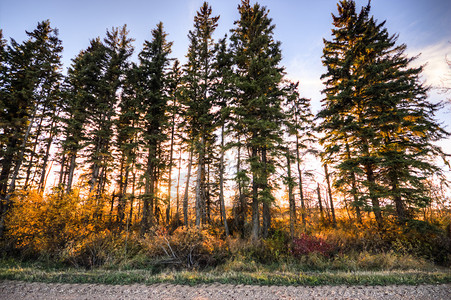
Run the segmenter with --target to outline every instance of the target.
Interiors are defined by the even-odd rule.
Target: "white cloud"
[[[436,87],[441,86],[442,82],[446,75],[450,73],[450,69],[446,61],[446,57],[451,58],[451,41],[445,40],[435,44],[426,46],[426,47],[419,49],[408,49],[407,54],[413,56],[420,54],[419,58],[415,61],[414,65],[425,65],[423,74],[426,84]]]

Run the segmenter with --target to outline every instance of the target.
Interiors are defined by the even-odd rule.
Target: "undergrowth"
[[[30,194],[25,201],[17,201],[7,221],[8,229],[6,237],[0,241],[1,278],[29,280],[33,278],[56,281],[67,277],[86,278],[79,274],[91,274],[87,278],[100,271],[106,277],[102,280],[115,282],[124,274],[124,282],[141,282],[133,276],[154,276],[152,280],[166,280],[165,274],[171,274],[173,282],[191,283],[197,280],[204,282],[214,278],[220,281],[229,280],[270,283],[279,280],[283,282],[304,282],[298,278],[302,274],[312,272],[330,273],[403,272],[410,274],[438,272],[448,279],[451,256],[451,242],[447,227],[450,221],[446,219],[435,222],[411,220],[401,224],[387,217],[383,227],[379,227],[369,219],[359,224],[339,217],[336,228],[326,221],[313,220],[306,228],[297,227],[293,239],[289,235],[288,226],[283,218],[275,219],[267,239],[252,240],[248,238],[242,239],[236,231],[226,238],[218,222],[199,228],[194,226],[187,228],[179,223],[153,227],[144,235],[140,234],[138,227],[130,226],[123,228],[113,227],[104,210],[94,201],[81,203],[70,196],[45,198],[37,194]],[[179,274],[192,274],[182,280]],[[338,281],[343,282],[349,279],[350,275]]]

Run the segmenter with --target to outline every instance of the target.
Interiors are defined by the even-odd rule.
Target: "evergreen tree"
[[[280,143],[282,134],[281,125],[284,115],[281,106],[283,92],[280,86],[284,71],[279,65],[281,59],[280,42],[274,41],[273,34],[274,27],[272,19],[268,17],[268,10],[258,4],[251,6],[248,0],[243,0],[239,7],[240,19],[235,22],[236,27],[232,31],[231,41],[235,61],[237,97],[234,109],[235,119],[240,123],[235,125],[236,130],[241,130],[250,154],[249,161],[252,180],[252,238],[257,239],[260,235],[260,204],[262,204],[263,217],[262,228],[262,236],[267,237],[271,221],[270,207],[274,199],[270,182],[270,176],[275,172],[275,164],[273,158],[276,147]]]
[[[375,156],[379,157],[379,171],[381,183],[385,188],[381,190],[381,196],[387,199],[391,199],[395,206],[397,218],[402,222],[411,217],[409,207],[426,207],[431,201],[427,191],[426,180],[435,175],[443,175],[441,170],[434,161],[437,157],[447,158],[442,150],[433,143],[450,135],[448,134],[433,117],[441,107],[440,103],[434,104],[427,100],[427,89],[421,81],[420,77],[423,67],[414,68],[409,65],[415,58],[410,58],[405,55],[406,44],[396,45],[397,36],[390,36],[384,26],[385,22],[378,23],[372,17],[368,20],[364,38],[361,42],[362,52],[366,53],[364,61],[359,71],[359,82],[363,88],[361,96],[366,102],[367,107],[362,126],[377,128],[376,134],[377,138],[372,140],[372,146],[375,150]]]
[[[370,4],[363,8],[358,15],[355,11],[355,3],[351,1],[341,1],[339,5],[339,16],[334,17],[334,25],[338,28],[332,32],[335,39],[331,42],[325,41],[323,61],[329,71],[322,77],[326,79],[326,98],[319,116],[324,119],[321,126],[326,135],[322,140],[326,150],[325,162],[336,162],[339,179],[335,184],[339,187],[347,187],[346,191],[354,197],[354,207],[360,207],[369,197],[377,222],[382,225],[380,199],[390,199],[394,203],[399,221],[408,218],[407,206],[419,207],[429,202],[423,180],[429,176],[440,173],[439,169],[432,161],[433,157],[445,154],[432,143],[448,135],[433,118],[440,105],[430,103],[426,97],[427,88],[422,85],[419,79],[422,67],[412,68],[408,65],[413,59],[405,56],[405,45],[396,45],[396,36],[390,36],[384,26],[385,22],[379,23],[369,16]],[[355,210],[359,219],[359,211]]]
[[[107,31],[103,44],[98,39],[91,42],[93,49],[91,59],[93,59],[95,81],[95,101],[90,108],[89,120],[93,129],[89,133],[87,142],[88,160],[91,166],[90,183],[90,192],[94,192],[98,195],[104,193],[106,185],[109,181],[108,174],[112,171],[113,161],[114,158],[111,152],[114,133],[113,126],[118,100],[117,92],[122,84],[123,77],[128,65],[127,60],[131,55],[133,51],[131,44],[132,40],[127,37],[128,32],[125,24],[122,28],[113,28]]]
[[[298,180],[299,198],[301,206],[301,218],[304,229],[305,229],[307,219],[304,191],[304,181],[302,164],[304,156],[308,153],[315,153],[314,149],[307,147],[316,141],[316,137],[313,133],[314,129],[313,115],[311,112],[310,103],[310,99],[302,98],[300,97],[298,89],[299,83],[290,83],[285,87],[286,97],[285,109],[286,119],[285,124],[287,128],[288,140],[287,164],[291,164],[291,157],[294,157],[297,166]],[[294,184],[293,180],[295,180],[294,176],[287,176],[287,185]],[[295,201],[293,196],[293,208],[295,212]],[[294,136],[294,141],[289,140]],[[295,213],[293,213],[293,218],[295,218]],[[294,148],[290,144],[294,144]],[[289,168],[288,171],[292,172]]]
[[[78,158],[83,154],[90,170],[83,177],[89,177],[89,192],[98,195],[103,194],[109,181],[109,175],[112,171],[114,157],[112,152],[114,133],[114,122],[118,100],[117,92],[122,84],[128,65],[127,60],[133,52],[131,45],[132,40],[127,37],[128,32],[125,25],[121,28],[114,28],[108,30],[103,44],[99,37],[90,41],[90,46],[79,54],[73,61],[72,67],[68,70],[68,75],[63,117],[64,130],[60,156],[61,169],[60,174],[60,182],[65,188],[68,193],[72,187]]]
[[[84,129],[88,113],[87,104],[93,102],[92,95],[88,92],[92,89],[88,74],[87,60],[89,48],[81,52],[72,60],[72,64],[68,71],[68,75],[65,82],[64,94],[62,106],[63,106],[62,119],[62,136],[60,146],[59,160],[61,167],[59,174],[59,185],[68,193],[71,191],[80,150],[83,149],[85,138],[85,133]]]
[[[169,109],[168,104],[169,97],[167,90],[169,82],[168,75],[168,69],[170,62],[169,55],[171,51],[172,42],[167,42],[166,38],[167,36],[163,29],[163,24],[160,22],[152,32],[152,41],[145,41],[143,49],[139,55],[140,64],[138,70],[138,94],[142,111],[144,125],[143,134],[143,143],[144,147],[147,151],[145,176],[145,191],[143,197],[143,205],[141,227],[142,233],[146,232],[155,222],[155,216],[159,216],[160,208],[157,202],[158,186],[160,178],[160,172],[165,166],[165,162],[162,153],[162,143],[168,139],[166,130],[168,126],[167,113]]]
[[[227,37],[222,38],[216,46],[216,56],[214,64],[214,75],[216,79],[214,84],[213,95],[217,107],[219,108],[215,117],[215,125],[219,128],[220,132],[219,158],[217,175],[219,188],[219,200],[221,219],[223,223],[226,237],[229,235],[229,229],[226,212],[224,195],[225,181],[225,152],[227,148],[225,139],[226,137],[226,129],[230,120],[230,111],[229,104],[233,94],[233,89],[232,85],[233,75],[232,67],[233,63],[233,59],[232,54],[227,47]]]
[[[30,179],[35,182],[37,187],[43,188],[50,151],[56,127],[56,113],[58,109],[59,83],[61,79],[61,69],[60,54],[62,50],[61,42],[58,38],[58,31],[50,27],[50,21],[39,22],[35,31],[27,32],[29,39],[21,44],[12,39],[11,44],[5,51],[6,44],[2,39],[2,75],[4,76],[2,88],[1,113],[2,120],[0,129],[7,140],[2,145],[1,155],[0,192],[1,205],[0,218],[0,237],[3,233],[3,225],[4,217],[11,203],[10,198],[19,181],[23,178],[22,185],[27,186]],[[33,171],[33,178],[30,177]]]
[[[139,151],[139,143],[138,139],[141,131],[140,124],[140,110],[139,99],[136,94],[137,70],[136,66],[132,65],[126,73],[125,79],[122,87],[119,105],[119,115],[116,121],[116,125],[117,137],[116,142],[118,151],[119,167],[119,176],[117,181],[119,186],[117,210],[117,222],[120,228],[122,228],[128,198],[130,198],[130,206],[132,207],[133,199],[135,195],[126,193],[131,182],[133,185],[133,180],[130,180],[130,176],[135,176],[137,158]],[[132,191],[135,189],[132,186]]]
[[[325,149],[322,158],[325,163],[334,163],[338,171],[338,179],[335,183],[344,193],[352,195],[357,217],[360,219],[360,207],[367,204],[367,198],[371,199],[372,206],[377,222],[381,225],[382,219],[379,196],[377,192],[380,188],[377,183],[375,174],[377,162],[368,143],[371,138],[371,128],[366,128],[358,125],[359,120],[364,118],[361,112],[363,108],[357,89],[361,87],[355,85],[356,75],[355,71],[358,67],[359,55],[357,48],[357,43],[362,37],[365,31],[365,23],[368,17],[369,7],[364,7],[358,15],[355,10],[355,2],[344,0],[338,4],[338,16],[333,15],[333,24],[336,28],[332,30],[333,40],[329,41],[324,40],[323,63],[327,68],[327,73],[321,76],[325,81],[326,87],[324,91],[327,97],[323,101],[322,109],[317,116],[322,119],[319,129],[324,133],[324,137],[320,140]],[[352,136],[356,139],[351,141]],[[359,161],[363,163],[363,168]]]
[[[194,29],[189,32],[188,36],[190,43],[187,56],[189,62],[185,65],[184,92],[183,103],[186,109],[184,115],[187,133],[190,145],[197,157],[197,173],[195,193],[196,221],[196,226],[207,223],[208,182],[207,165],[209,161],[208,155],[212,152],[212,146],[214,142],[214,130],[212,109],[213,105],[212,92],[213,79],[214,41],[212,35],[217,26],[219,16],[211,16],[213,10],[205,1],[194,18]]]
[[[168,191],[166,201],[166,221],[169,225],[170,218],[171,206],[172,176],[172,171],[174,163],[174,150],[176,135],[177,124],[180,105],[179,100],[180,102],[180,88],[182,76],[182,73],[179,61],[175,60],[172,67],[171,71],[169,75],[168,95],[170,99],[171,104],[169,104],[168,114],[170,131],[170,143],[169,158],[168,169],[169,167],[168,176]],[[179,200],[177,194],[176,213],[176,217],[179,218]]]
[[[25,189],[30,185],[43,189],[47,172],[47,167],[50,157],[50,149],[57,132],[58,115],[60,110],[60,84],[63,77],[61,73],[62,65],[61,61],[62,43],[58,36],[58,30],[50,27],[50,23],[48,20],[39,23],[36,29],[32,32],[26,32],[31,37],[27,43],[32,50],[32,64],[35,69],[37,80],[34,90],[34,97],[36,102],[37,110],[35,118],[35,124],[31,131],[30,138],[29,153],[26,166],[24,187]]]

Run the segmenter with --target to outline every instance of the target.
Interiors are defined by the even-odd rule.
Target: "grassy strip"
[[[36,266],[12,266],[8,264],[0,263],[0,280],[18,280],[32,282],[75,283],[121,284],[132,284],[136,283],[145,284],[166,283],[190,285],[214,283],[258,285],[305,285],[309,286],[324,285],[375,285],[402,284],[406,285],[451,283],[451,271],[446,270],[433,272],[419,271],[376,271],[372,272],[366,271],[344,272],[272,272],[261,270],[254,272],[239,272],[231,271],[227,272],[209,271],[166,271],[156,274],[150,270],[143,269],[137,270],[106,270],[102,269],[90,270],[63,268],[40,268]]]

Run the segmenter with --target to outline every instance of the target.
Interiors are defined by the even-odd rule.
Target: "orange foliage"
[[[95,232],[105,230],[105,222],[101,221],[105,211],[104,202],[98,199],[89,198],[83,202],[78,196],[76,191],[70,194],[63,195],[56,193],[44,196],[40,192],[34,191],[28,191],[17,194],[13,200],[13,206],[8,216],[7,222],[8,234],[9,238],[14,240],[18,248],[27,248],[34,251],[54,253],[63,249],[67,243],[82,239],[84,239]]]

